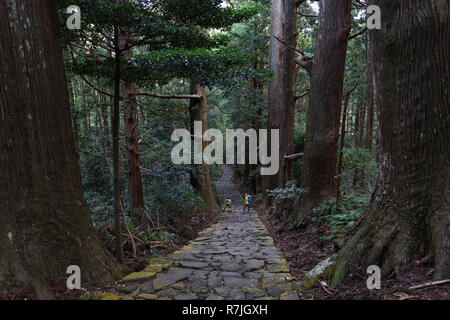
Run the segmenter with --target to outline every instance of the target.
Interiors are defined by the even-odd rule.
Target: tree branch
[[[297,53],[295,60],[295,63],[304,69],[311,75],[313,62],[313,57],[301,53]]]
[[[306,89],[306,90],[305,92],[295,96],[295,98],[296,100],[305,96],[309,94],[310,90],[311,89]]]
[[[303,158],[304,154],[305,153],[296,153],[298,154],[293,154],[285,156],[284,155],[284,159],[291,160],[297,159],[299,158]]]
[[[114,98],[114,95],[105,91],[99,89],[89,82],[83,75],[79,74],[79,75],[85,83],[89,85],[92,88],[98,92],[107,96]],[[119,96],[119,100],[120,99],[122,100],[123,98]]]
[[[135,95],[139,95],[150,96],[162,99],[201,99],[201,97],[200,95],[190,94],[168,94],[170,95],[161,94],[146,92],[136,92]]]
[[[364,33],[367,29],[367,27],[364,27],[363,29],[356,33],[351,35],[350,34],[347,40],[348,40],[348,41],[353,39]]]
[[[311,73],[313,61],[313,57],[306,54],[294,47],[288,44],[273,34],[272,36],[280,42],[286,46],[287,46],[292,49],[298,54],[296,54],[295,63],[306,70],[310,75]]]
[[[414,290],[427,287],[444,284],[446,283],[450,283],[450,279],[443,279],[445,280],[441,280],[432,282],[425,283],[423,284],[410,287],[409,286],[409,290]]]

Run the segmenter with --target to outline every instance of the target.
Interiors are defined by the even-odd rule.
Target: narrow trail
[[[95,299],[123,299],[192,300],[197,299],[220,300],[263,300],[268,299],[299,300],[298,296],[291,284],[292,279],[287,262],[274,246],[273,240],[258,216],[252,209],[250,213],[242,213],[243,198],[231,181],[232,171],[228,166],[224,166],[224,173],[216,185],[221,203],[228,195],[232,200],[233,212],[225,212],[218,223],[200,233],[199,237],[181,249],[165,257],[152,259],[147,267],[140,272],[133,273],[124,278],[116,293],[96,293],[91,296]]]

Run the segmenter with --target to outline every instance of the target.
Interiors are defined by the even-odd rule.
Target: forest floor
[[[162,223],[159,225],[155,226],[155,230],[163,232],[168,230],[176,233],[176,237],[159,241],[153,241],[150,247],[158,247],[157,256],[166,256],[180,249],[190,241],[198,237],[200,232],[217,222],[221,214],[208,209],[202,209],[179,218],[176,224],[185,226],[179,230],[175,230],[169,226]],[[118,286],[118,282],[106,283],[102,285],[95,285],[82,283],[82,290],[68,290],[66,284],[67,277],[62,277],[57,279],[52,279],[51,286],[55,294],[56,299],[67,300],[80,299],[86,292],[114,290]],[[146,266],[150,258],[154,257],[147,248],[143,249],[142,248],[137,251],[137,258],[133,258],[131,252],[131,246],[128,238],[128,234],[124,233],[123,238],[128,241],[125,243],[124,252],[125,258],[124,262],[130,270],[138,271]],[[33,300],[37,299],[36,294],[30,289],[25,288],[19,283],[11,283],[8,290],[0,291],[0,300]],[[112,226],[108,225],[100,230],[98,230],[99,236],[106,248],[111,251],[114,238],[112,238],[113,232]],[[137,234],[136,230],[132,229],[133,235]]]
[[[371,290],[367,289],[366,281],[369,276],[361,267],[352,273],[338,286],[334,288],[327,287],[331,280],[326,278],[322,284],[318,283],[310,290],[302,293],[301,299],[328,300],[328,299],[377,300],[387,299],[394,300],[450,300],[450,283],[413,290],[407,289],[413,286],[433,281],[432,276],[433,267],[425,263],[420,263],[419,259],[402,269],[400,275],[383,280],[381,290]],[[270,214],[270,209],[258,210],[260,217],[268,229],[275,242],[276,247],[283,253],[288,262],[293,276],[299,281],[303,280],[304,276],[320,262],[335,252],[333,244],[329,241],[319,239],[323,226],[318,226],[311,222],[304,228],[294,229],[274,215]]]

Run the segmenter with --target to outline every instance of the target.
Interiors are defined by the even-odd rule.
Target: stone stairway
[[[235,185],[231,181],[233,173],[232,169],[228,166],[223,166],[223,173],[220,179],[216,183],[216,187],[221,207],[223,207],[226,198],[229,196],[232,202],[233,211],[238,211],[243,209],[244,200],[244,196],[240,194]]]
[[[273,240],[269,235],[267,230],[253,209],[250,213],[242,213],[243,198],[231,182],[232,171],[228,166],[224,166],[223,175],[216,185],[221,203],[229,195],[233,202],[233,211],[224,213],[218,223],[203,231],[199,237],[181,249],[165,257],[151,259],[149,265],[140,272],[135,272],[125,277],[117,288],[115,293],[98,292],[93,294],[90,298],[103,300],[118,299],[194,300],[198,299],[215,300],[264,300],[269,299],[298,300],[299,298],[291,283],[293,279],[290,273],[288,264],[279,251],[275,248]]]

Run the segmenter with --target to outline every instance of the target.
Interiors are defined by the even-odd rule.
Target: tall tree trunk
[[[68,265],[77,265],[81,267],[83,281],[102,282],[111,280],[117,276],[120,269],[115,260],[101,245],[91,224],[81,185],[81,179],[77,161],[70,115],[69,97],[63,63],[62,51],[57,30],[55,9],[50,1],[3,0],[0,6],[0,19],[2,26],[0,37],[0,80],[2,87],[0,94],[0,211],[0,289],[8,288],[9,284],[16,281],[35,290],[39,298],[54,298],[49,281],[58,277],[65,277]]]
[[[297,26],[296,21],[297,17],[296,8],[296,0],[284,0],[283,17],[284,15],[283,32],[283,37],[284,43],[282,55],[283,66],[282,79],[281,112],[280,143],[280,158],[281,170],[279,174],[279,185],[284,186],[286,182],[294,179],[293,161],[283,158],[294,153],[294,133],[295,111],[295,83],[297,71],[295,60],[295,56],[296,38],[296,32]]]
[[[357,225],[358,227],[352,237],[338,253],[333,284],[339,283],[343,277],[359,265],[365,266],[375,264],[381,267],[383,276],[394,272],[398,273],[401,267],[409,263],[418,256],[434,253],[434,278],[439,279],[450,278],[450,179],[450,142],[449,129],[450,117],[448,89],[450,85],[449,50],[449,23],[450,5],[449,1],[415,0],[396,1],[386,0],[372,0],[370,4],[378,5],[383,13],[382,28],[370,32],[376,92],[375,96],[379,122],[379,139],[381,155],[380,174],[371,202]]]
[[[215,199],[212,189],[210,166],[202,161],[200,168],[200,176],[191,174],[191,184],[200,194],[207,208],[210,208],[216,210],[221,210]],[[189,107],[190,115],[190,130],[192,135],[194,135],[194,121],[202,121],[202,137],[207,128],[207,111],[205,87],[199,85],[192,82],[191,85],[191,94],[195,94],[202,97],[199,99],[191,99]],[[202,145],[202,152],[209,143],[203,140]]]
[[[355,128],[353,133],[354,133],[355,140],[356,154],[358,154],[360,146],[361,146],[361,115],[362,117],[361,111],[358,105],[359,104],[354,104],[355,114]],[[354,188],[356,188],[359,182],[360,175],[360,171],[358,167],[356,167],[355,170],[353,177],[352,186]]]
[[[122,235],[121,234],[121,208],[120,175],[120,154],[119,140],[120,118],[120,83],[121,69],[120,62],[121,58],[120,39],[120,30],[116,25],[114,27],[115,64],[114,81],[114,97],[112,117],[112,135],[113,157],[113,178],[114,200],[114,218],[115,224],[114,228],[115,238],[115,254],[119,261],[123,261]]]
[[[339,154],[337,166],[337,175],[336,198],[336,215],[339,211],[340,199],[341,194],[340,189],[342,178],[343,155],[344,151],[345,138],[346,130],[345,131],[346,125],[347,113],[350,96],[353,91],[356,88],[357,82],[354,87],[346,92],[344,102],[342,118],[341,123],[340,144],[339,149]]]
[[[86,95],[84,85],[81,85],[81,100],[82,108],[83,126],[83,136],[87,136],[89,132],[88,127],[87,114],[86,116],[87,110],[87,106]]]
[[[137,123],[138,125],[135,89],[135,84],[127,82],[124,85],[124,96],[128,98],[125,101],[124,115],[126,147],[128,159],[128,186],[130,205],[131,216],[137,220],[142,220],[141,212],[144,207],[143,189],[140,162]]]
[[[365,144],[365,135],[366,113],[366,105],[362,105],[357,109],[360,114],[359,122],[358,137],[357,150],[357,154],[359,154],[359,149],[364,148]],[[357,168],[358,173],[355,173],[356,180],[354,184],[353,184],[357,189],[358,185],[361,187],[365,186],[364,185],[364,181],[365,173],[364,167],[361,169]]]
[[[262,81],[256,77],[252,79],[251,84],[252,99],[254,104],[258,106],[257,111],[257,117],[252,123],[252,128],[258,131],[261,127],[262,111],[262,107],[259,102],[259,98],[262,91],[263,87]],[[250,177],[250,192],[257,195],[259,186],[258,184],[258,180],[261,176],[258,174],[252,174]],[[257,68],[264,69],[264,56],[256,57],[253,63],[253,68],[255,71],[259,69]],[[261,21],[254,21],[254,38],[257,39],[260,32]],[[250,164],[249,172],[250,171],[254,173],[258,168],[258,164]],[[257,47],[257,40],[253,44],[253,51],[255,54],[262,49]],[[259,138],[257,135],[257,145],[259,145]],[[252,152],[257,152],[257,150],[252,150]],[[250,153],[246,153],[247,156]]]
[[[374,114],[375,110],[374,101],[373,73],[373,70],[370,51],[371,46],[369,42],[367,36],[366,55],[366,105],[367,113],[366,124],[365,147],[368,151],[372,150],[372,139],[374,120]]]
[[[337,147],[341,109],[344,74],[347,46],[347,42],[351,25],[351,0],[321,0],[319,22],[315,53],[315,62],[312,68],[310,103],[307,116],[307,127],[304,157],[301,178],[301,186],[307,190],[297,201],[293,217],[300,220],[310,213],[311,208],[315,206],[329,196],[334,197],[336,193],[336,179]]]
[[[70,100],[69,98],[70,103],[70,107],[72,119],[72,125],[74,137],[75,145],[76,150],[78,150],[78,143],[79,135],[78,131],[79,131],[78,123],[78,119],[77,112],[75,106],[75,97],[74,90],[73,85],[74,87],[73,79],[68,86],[69,94]],[[78,159],[78,154],[77,157]]]
[[[270,129],[280,129],[280,106],[282,93],[281,91],[283,78],[282,77],[282,56],[283,44],[277,39],[283,39],[283,0],[272,0],[271,11],[271,22],[270,31],[269,56],[268,69],[273,71],[274,75],[268,86],[268,111],[267,120],[268,136],[270,136]],[[264,176],[263,179],[264,189],[273,189],[278,187],[278,182],[279,174],[269,176]],[[271,139],[268,139],[268,150],[271,150]]]
[[[107,113],[107,109],[106,102],[107,97],[105,95],[101,95],[101,110],[102,122],[102,126],[104,130],[103,135],[104,133],[105,138],[108,136],[109,132],[108,111]],[[105,142],[106,144],[106,141]]]
[[[137,124],[138,126],[135,83],[126,81],[123,86],[124,106],[125,141],[128,160],[128,170],[127,174],[128,178],[128,188],[131,218],[136,221],[143,221],[145,216],[142,211],[145,207],[144,203],[142,177],[141,173],[139,149],[139,138]],[[123,43],[120,47],[123,48],[128,44],[128,32],[125,32],[122,38]],[[131,49],[123,53],[129,56],[133,53]]]

